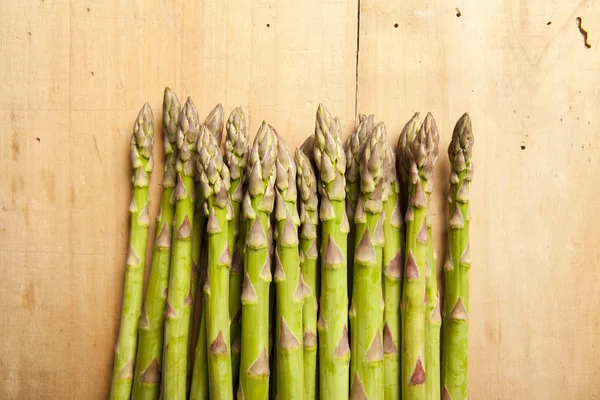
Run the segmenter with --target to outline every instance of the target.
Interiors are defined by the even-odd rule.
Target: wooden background
[[[227,111],[241,104],[249,115],[252,134],[265,118],[296,146],[313,131],[315,110],[320,101],[341,118],[346,135],[355,124],[357,112],[373,113],[386,123],[393,140],[414,111],[433,112],[441,132],[441,148],[445,150],[455,121],[467,110],[472,117],[475,136],[475,176],[472,188],[472,278],[470,399],[595,399],[600,389],[600,221],[600,116],[600,4],[591,0],[454,0],[350,0],[258,0],[253,2],[238,0],[83,0],[0,1],[0,399],[106,399],[119,317],[127,240],[130,181],[128,143],[134,118],[144,101],[149,101],[159,123],[163,87],[169,84],[182,100],[191,95],[203,116],[219,101]],[[448,171],[447,155],[442,151],[438,165],[435,201],[437,251],[442,254]],[[162,170],[157,167],[151,183],[154,198],[152,215],[156,215]],[[576,18],[589,33],[587,49]],[[160,139],[154,154],[162,161]]]

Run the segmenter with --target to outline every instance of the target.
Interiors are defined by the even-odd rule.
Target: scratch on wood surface
[[[580,32],[583,37],[584,41],[584,46],[589,49],[590,47],[591,49],[591,44],[588,43],[588,32],[582,28],[582,19],[581,17],[577,17],[576,19],[579,32]]]
[[[93,137],[94,147],[96,155],[97,155],[101,165],[105,178],[108,178],[105,167],[104,166],[103,160],[100,154],[98,146],[96,137],[94,135]]]

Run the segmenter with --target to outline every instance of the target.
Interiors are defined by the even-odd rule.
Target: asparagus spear
[[[217,104],[213,110],[209,114],[204,121],[203,125],[207,127],[209,131],[213,134],[219,148],[222,142],[224,122],[224,115],[223,108],[221,104]]]
[[[437,156],[437,142],[430,128],[430,121],[425,122],[417,132],[419,116],[417,112],[402,130],[399,150],[402,155],[403,176],[407,177],[409,198],[406,216],[406,250],[402,299],[402,397],[418,400],[426,398],[425,347],[425,298],[427,259],[427,245],[429,241],[427,225],[427,199],[425,192],[431,183],[434,161]],[[428,114],[427,121],[432,118]]]
[[[275,165],[276,155],[276,141],[272,128],[264,121],[255,138],[249,157],[248,189],[243,201],[243,211],[247,232],[244,269],[245,275],[242,292],[242,345],[240,373],[240,385],[238,391],[238,399],[264,399],[268,397],[269,389],[268,329],[269,325],[269,284],[272,279],[267,237],[270,230],[270,217],[274,204],[274,187],[276,175]]]
[[[448,236],[449,249],[444,266],[445,280],[445,290],[443,318],[443,322],[442,377],[443,388],[442,399],[452,400],[468,399],[468,323],[469,301],[469,272],[471,264],[469,252],[469,227],[470,223],[469,202],[469,193],[473,172],[472,149],[474,139],[469,115],[465,113],[456,124],[448,151],[451,166],[450,181],[451,188],[450,205],[450,214]]]
[[[400,372],[400,360],[399,353],[401,334],[400,311],[402,267],[403,260],[404,231],[400,198],[400,186],[396,169],[396,160],[392,146],[387,145],[386,176],[389,183],[389,193],[386,200],[384,193],[383,211],[385,216],[384,223],[384,232],[385,242],[383,250],[383,287],[385,307],[383,336],[385,396],[385,400],[397,400],[401,399]]]
[[[313,168],[313,169],[317,169],[316,164],[314,157],[314,147],[315,139],[314,135],[309,135],[302,144],[299,149],[302,151],[309,160]]]
[[[132,180],[133,184],[133,193],[130,207],[131,223],[129,249],[127,257],[121,319],[118,339],[115,352],[110,399],[129,399],[131,392],[134,373],[138,335],[138,325],[143,296],[143,285],[149,220],[149,181],[153,166],[153,159],[152,152],[154,141],[153,115],[149,104],[145,103],[139,113],[134,125],[131,141],[131,161],[134,172]]]
[[[204,400],[209,398],[208,358],[207,353],[206,324],[206,311],[203,296],[200,295],[194,306],[199,308],[200,315],[200,319],[198,328],[197,339],[193,360],[193,369],[192,374],[189,400]],[[206,280],[207,270],[207,257],[201,257],[201,254],[207,254],[207,244],[206,235],[202,234],[202,241],[194,249],[193,258],[197,256],[197,260],[195,262],[198,267],[199,272],[198,285],[202,288]],[[204,220],[205,216],[204,202],[201,207],[197,207],[196,212],[201,213]],[[195,226],[192,239],[194,247],[195,234],[197,230]]]
[[[244,244],[245,240],[245,229],[240,216],[240,209],[243,198],[243,182],[248,156],[248,138],[246,127],[245,115],[241,107],[236,107],[229,116],[226,127],[225,161],[230,171],[231,181],[229,192],[233,209],[233,219],[229,222],[228,233],[228,239],[233,251],[232,262],[230,273],[229,296],[229,313],[231,320],[231,351],[233,384],[235,390],[239,381],[239,374],[241,343],[241,300]]]
[[[192,290],[191,268],[192,262],[192,233],[193,229],[195,193],[194,180],[195,171],[194,158],[199,130],[198,113],[192,101],[189,97],[180,114],[180,122],[177,133],[178,158],[176,163],[177,175],[177,181],[175,192],[176,205],[172,257],[167,299],[165,310],[165,337],[163,379],[164,396],[165,400],[185,398],[187,392],[186,387],[189,329],[193,295]]]
[[[354,214],[358,199],[360,197],[359,166],[367,136],[373,129],[374,125],[374,115],[366,116],[360,113],[359,118],[359,124],[356,129],[346,140],[344,144],[344,148],[346,159],[346,210],[349,221],[354,221]],[[356,242],[356,230],[353,222],[350,226],[350,231],[348,235],[348,283],[349,297],[352,293],[353,270],[354,260],[354,250]]]
[[[206,343],[206,330],[205,326],[206,320],[203,315],[203,299],[196,299],[198,284],[204,285],[204,282],[199,282],[199,266],[203,247],[206,243],[205,233],[207,214],[205,200],[202,192],[199,174],[195,174],[195,190],[196,196],[192,240],[192,274],[191,278],[192,294],[192,308],[189,327],[188,354],[188,385],[194,386],[194,397],[203,398],[208,395],[208,379],[207,370],[206,349],[198,349],[198,342]],[[223,109],[219,103],[206,118],[204,124],[220,143],[223,127]],[[194,326],[194,318],[198,306],[200,316],[199,327]],[[192,373],[197,368],[195,379]],[[196,340],[196,350],[194,351],[194,340]]]
[[[169,88],[165,88],[163,102],[163,125],[165,160],[165,167],[162,186],[161,206],[157,219],[157,224],[152,263],[148,284],[139,322],[139,339],[133,386],[132,399],[158,399],[160,384],[160,376],[162,361],[164,314],[169,273],[171,250],[171,230],[175,207],[175,201],[173,193],[176,179],[175,174],[175,164],[177,159],[176,144],[176,133],[181,105],[175,93]]]
[[[295,159],[297,171],[297,184],[300,195],[300,263],[303,279],[310,290],[303,306],[303,339],[304,355],[303,353],[305,398],[311,400],[317,398],[317,378],[318,374],[317,361],[317,313],[318,309],[317,298],[317,285],[319,281],[317,229],[318,225],[318,200],[316,175],[309,159],[301,149],[297,149],[295,153]]]
[[[201,126],[197,150],[197,167],[203,196],[206,202],[208,214],[207,228],[208,238],[208,267],[206,280],[203,289],[205,297],[205,301],[208,355],[208,365],[210,397],[229,399],[233,397],[233,389],[231,369],[230,348],[229,291],[229,279],[231,263],[231,253],[228,241],[228,232],[229,222],[233,217],[233,210],[229,196],[230,177],[228,168],[224,163],[218,144],[212,134],[207,127]]]
[[[341,129],[338,120],[333,118],[323,105],[319,105],[316,116],[314,154],[315,161],[319,170],[321,198],[319,215],[321,220],[321,276],[320,313],[317,325],[319,338],[320,396],[326,399],[337,399],[348,398],[350,351],[348,337],[348,315],[347,266],[346,253],[349,224],[345,210],[345,158],[340,137]]]
[[[384,124],[379,122],[367,139],[360,162],[360,195],[357,202],[354,218],[356,232],[353,289],[350,311],[352,356],[351,361],[351,373],[352,379],[351,398],[383,398],[384,374],[384,361],[382,337],[383,311],[382,275],[384,238],[384,230],[383,197],[389,193],[389,181],[385,177],[388,148],[388,140]]]
[[[277,348],[273,345],[276,334],[275,330],[277,313],[276,312],[276,294],[275,281],[270,281],[269,300],[269,313],[268,342],[269,350],[268,348],[270,375],[275,378],[269,380],[269,391],[271,399],[277,399],[277,356],[276,352]],[[268,263],[271,267],[272,277],[275,273],[275,264],[273,260],[275,259],[276,245],[274,237],[274,232],[276,225],[276,221],[273,214],[271,214],[269,231],[267,235],[268,239]]]
[[[430,198],[433,188],[433,173],[427,184],[424,188],[425,194],[427,201],[427,229],[428,235],[426,260],[426,299],[425,330],[425,371],[427,379],[426,384],[426,398],[429,400],[440,400],[440,340],[441,318],[437,285],[436,261],[434,245],[432,235],[432,220],[430,212]],[[433,148],[432,170],[437,162],[439,135],[435,121],[432,115],[428,114],[423,123],[421,130],[425,129],[427,137],[431,137]]]
[[[275,270],[274,279],[276,287],[276,302],[277,316],[275,321],[277,356],[276,360],[277,370],[277,394],[285,399],[304,399],[302,317],[302,312],[304,300],[310,289],[304,282],[300,268],[298,231],[299,219],[297,211],[296,166],[287,145],[282,137],[277,136],[278,150],[276,165],[276,206],[275,210],[276,226],[276,235]]]

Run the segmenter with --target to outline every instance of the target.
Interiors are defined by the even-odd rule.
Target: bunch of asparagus
[[[142,291],[149,224],[149,184],[153,165],[154,123],[152,111],[146,102],[135,121],[131,144],[133,194],[130,205],[131,229],[120,327],[115,356],[110,399],[288,399],[468,399],[469,236],[469,187],[473,175],[471,122],[467,113],[457,122],[448,151],[451,166],[448,229],[448,249],[444,265],[445,293],[442,304],[438,288],[430,206],[435,166],[438,158],[439,134],[433,115],[427,114],[422,124],[417,112],[403,128],[396,147],[391,145],[383,122],[375,123],[373,115],[359,115],[359,125],[343,143],[341,123],[322,105],[318,106],[314,133],[293,153],[277,130],[264,121],[250,146],[245,114],[240,107],[233,110],[226,122],[220,104],[201,122],[191,98],[182,105],[169,87],[164,92],[162,125],[165,159],[160,210],[157,218],[152,263],[144,299]]]

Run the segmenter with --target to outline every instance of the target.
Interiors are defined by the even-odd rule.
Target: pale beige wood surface
[[[449,163],[446,151],[455,121],[467,110],[473,120],[475,173],[471,189],[472,206],[471,243],[472,252],[470,330],[470,399],[546,399],[551,398],[594,399],[600,390],[600,314],[597,310],[600,303],[600,158],[598,105],[600,101],[600,38],[596,29],[600,22],[600,6],[590,1],[420,1],[361,0],[358,80],[358,111],[376,113],[376,119],[385,121],[394,140],[415,111],[435,114],[441,141],[434,201],[436,241],[439,275],[445,254],[442,224],[446,223]],[[575,21],[580,16],[592,47],[587,49]]]
[[[356,112],[372,112],[386,123],[393,141],[414,111],[435,113],[442,140],[435,199],[436,241],[441,262],[448,166],[445,151],[454,121],[466,110],[471,114],[476,137],[475,150],[476,171],[472,188],[471,399],[592,398],[599,391],[600,289],[599,158],[597,106],[600,102],[599,6],[591,1],[458,1],[455,5],[442,1],[350,1],[192,1],[188,0],[108,1],[0,1],[0,234],[0,398],[106,398],[119,317],[128,226],[129,183],[128,144],[133,120],[144,101],[149,101],[159,122],[163,87],[169,84],[182,100],[191,95],[203,116],[219,101],[227,111],[240,104],[249,114],[252,135],[264,118],[276,127],[293,148],[313,131],[315,110],[320,101],[341,118],[346,133],[353,128]],[[152,177],[152,216],[156,216],[161,168]],[[586,48],[575,21],[580,16],[592,47]],[[158,138],[155,150],[157,161],[162,161],[162,141]]]

